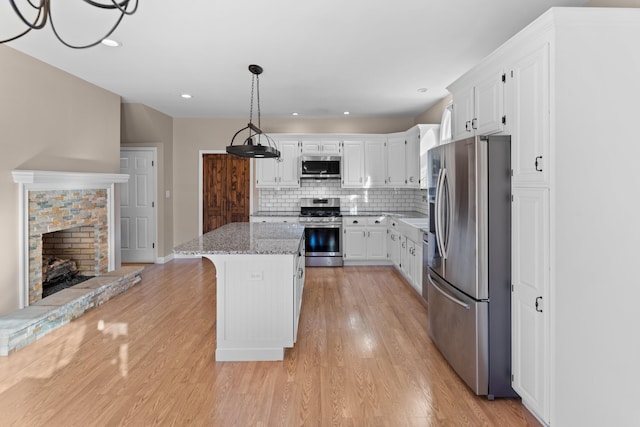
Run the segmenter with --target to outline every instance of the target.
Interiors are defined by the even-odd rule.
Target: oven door
[[[341,224],[329,224],[305,223],[305,246],[307,266],[333,266],[342,265],[342,259]]]

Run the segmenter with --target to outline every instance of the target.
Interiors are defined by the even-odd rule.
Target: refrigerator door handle
[[[441,227],[443,259],[448,259],[448,250],[450,237],[451,219],[450,193],[449,188],[449,182],[447,170],[443,170],[441,198],[445,200],[441,200],[442,220],[443,222]]]
[[[468,310],[470,309],[470,306],[464,302],[459,300],[456,298],[450,295],[441,289],[433,280],[431,275],[428,275],[429,282],[431,283],[434,288],[446,298],[458,305]]]
[[[443,180],[445,173],[445,169],[440,169],[438,173],[438,177],[436,187],[435,214],[435,232],[437,245],[437,249],[439,254],[443,259],[445,258],[443,241],[442,224],[443,220],[442,207],[442,198]]]

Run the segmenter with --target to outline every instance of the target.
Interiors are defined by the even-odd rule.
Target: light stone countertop
[[[341,212],[342,216],[391,216],[401,218],[427,218],[429,215],[415,211],[400,211],[396,212],[382,211],[358,211],[342,210]],[[256,211],[250,216],[255,217],[298,217],[300,212],[289,211]]]
[[[294,254],[298,252],[299,246],[304,234],[304,226],[290,223],[254,223],[244,222],[242,223],[230,223],[174,248],[174,253],[182,255],[225,254]]]

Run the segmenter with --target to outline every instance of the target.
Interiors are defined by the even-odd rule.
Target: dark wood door
[[[204,234],[230,222],[249,222],[250,167],[250,160],[226,154],[204,154],[203,159],[203,232]]]

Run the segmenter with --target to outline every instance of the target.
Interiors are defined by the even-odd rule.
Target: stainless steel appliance
[[[301,179],[313,179],[317,180],[334,179],[340,179],[341,175],[341,157],[337,156],[302,156],[300,162],[300,175]]]
[[[431,148],[428,153],[428,185],[430,216],[430,224],[427,243],[429,324],[430,336],[441,352],[463,380],[479,395],[485,395],[489,398],[517,396],[511,387],[510,237],[510,136],[492,136],[471,138]]]
[[[340,198],[302,198],[300,202],[301,206],[299,221],[305,228],[305,234],[306,266],[326,266],[331,267],[343,265],[343,259],[341,235],[342,227],[342,217],[340,211]]]

